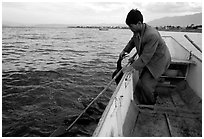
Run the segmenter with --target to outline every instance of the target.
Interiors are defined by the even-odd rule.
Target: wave
[[[111,79],[111,74],[115,68],[116,62],[115,52],[108,43],[114,35],[105,36],[97,30],[91,30],[87,29],[80,33],[81,29],[70,29],[64,30],[49,28],[44,29],[38,28],[33,28],[28,30],[28,28],[15,28],[17,32],[19,29],[21,32],[20,37],[14,34],[16,32],[5,30],[3,34],[4,38],[9,38],[12,34],[12,39],[3,39],[3,47],[2,82],[2,135],[7,137],[26,136],[49,136],[59,125],[64,123],[68,125],[72,121],[73,117],[81,112],[94,97],[100,93]],[[83,117],[81,123],[88,123],[92,126],[78,125],[69,133],[62,135],[65,136],[90,136],[92,133],[101,115],[100,114],[104,109],[116,85],[112,85],[89,111],[89,115]],[[100,103],[104,104],[103,109],[99,109],[99,105]],[[95,123],[90,122],[91,117],[95,119]],[[81,127],[79,131],[73,130]],[[21,44],[15,42],[26,42]],[[95,111],[96,118],[93,116]],[[4,49],[8,45],[8,49]],[[25,48],[25,44],[28,46]]]
[[[88,53],[90,51],[82,50],[78,50],[68,49],[64,49],[66,50],[62,50],[60,51],[65,51],[75,53]]]

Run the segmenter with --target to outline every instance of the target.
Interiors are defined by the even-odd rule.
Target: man
[[[137,53],[139,56],[134,62],[134,57],[133,57],[129,59],[132,64],[128,67],[123,70],[124,72],[128,72],[134,69],[139,71],[139,80],[136,86],[136,91],[134,95],[138,98],[138,101],[142,104],[147,104],[151,105],[156,103],[156,94],[155,92],[156,86],[158,82],[159,77],[164,73],[169,66],[171,61],[171,58],[169,50],[164,41],[157,30],[144,23],[143,22],[143,16],[140,11],[136,9],[136,10],[132,9],[128,14],[126,19],[126,23],[129,27],[132,32],[133,32],[133,36],[129,42],[120,54],[119,56],[120,58],[124,56],[126,52],[128,53],[135,47],[136,47]]]

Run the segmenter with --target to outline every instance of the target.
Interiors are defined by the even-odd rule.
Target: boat
[[[95,137],[198,137],[202,136],[202,60],[184,47],[177,40],[171,36],[162,36],[166,43],[170,51],[171,57],[172,58],[171,63],[167,71],[161,76],[156,90],[158,94],[157,100],[155,105],[143,105],[138,102],[137,98],[134,97],[135,89],[136,84],[139,78],[138,71],[133,70],[133,71],[124,74],[121,80],[117,86],[107,106],[104,111],[94,132],[92,136]]]
[[[108,28],[106,27],[100,27],[99,30],[102,31],[108,31]]]

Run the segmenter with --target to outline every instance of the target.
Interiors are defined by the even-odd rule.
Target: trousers
[[[136,88],[134,93],[134,97],[137,97],[137,101],[138,100],[140,104],[152,105],[156,103],[156,94],[157,96],[156,92],[155,92],[158,81],[158,79],[155,79],[150,72],[147,67],[145,67],[142,72],[137,83]]]

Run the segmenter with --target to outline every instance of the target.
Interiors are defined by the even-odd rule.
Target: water
[[[64,122],[70,122],[71,119],[82,111],[93,98],[103,90],[111,79],[112,74],[116,68],[116,62],[119,54],[130,38],[131,38],[132,34],[129,30],[121,30],[111,29],[107,31],[100,31],[97,29],[82,29],[60,28],[2,28],[2,136],[48,136],[60,125]],[[100,117],[96,113],[93,117],[93,111],[100,114],[102,113],[103,108],[108,102],[116,86],[117,85],[113,84],[92,108],[92,118],[94,117],[97,121]],[[86,134],[91,134],[96,126],[96,123],[88,125],[86,132],[81,132],[82,136]],[[175,35],[180,36],[184,34],[172,33]],[[86,117],[81,121],[91,120]],[[71,134],[74,136],[80,136],[77,134]],[[161,32],[161,34],[165,34],[168,32]],[[195,34],[201,37],[203,35]]]

